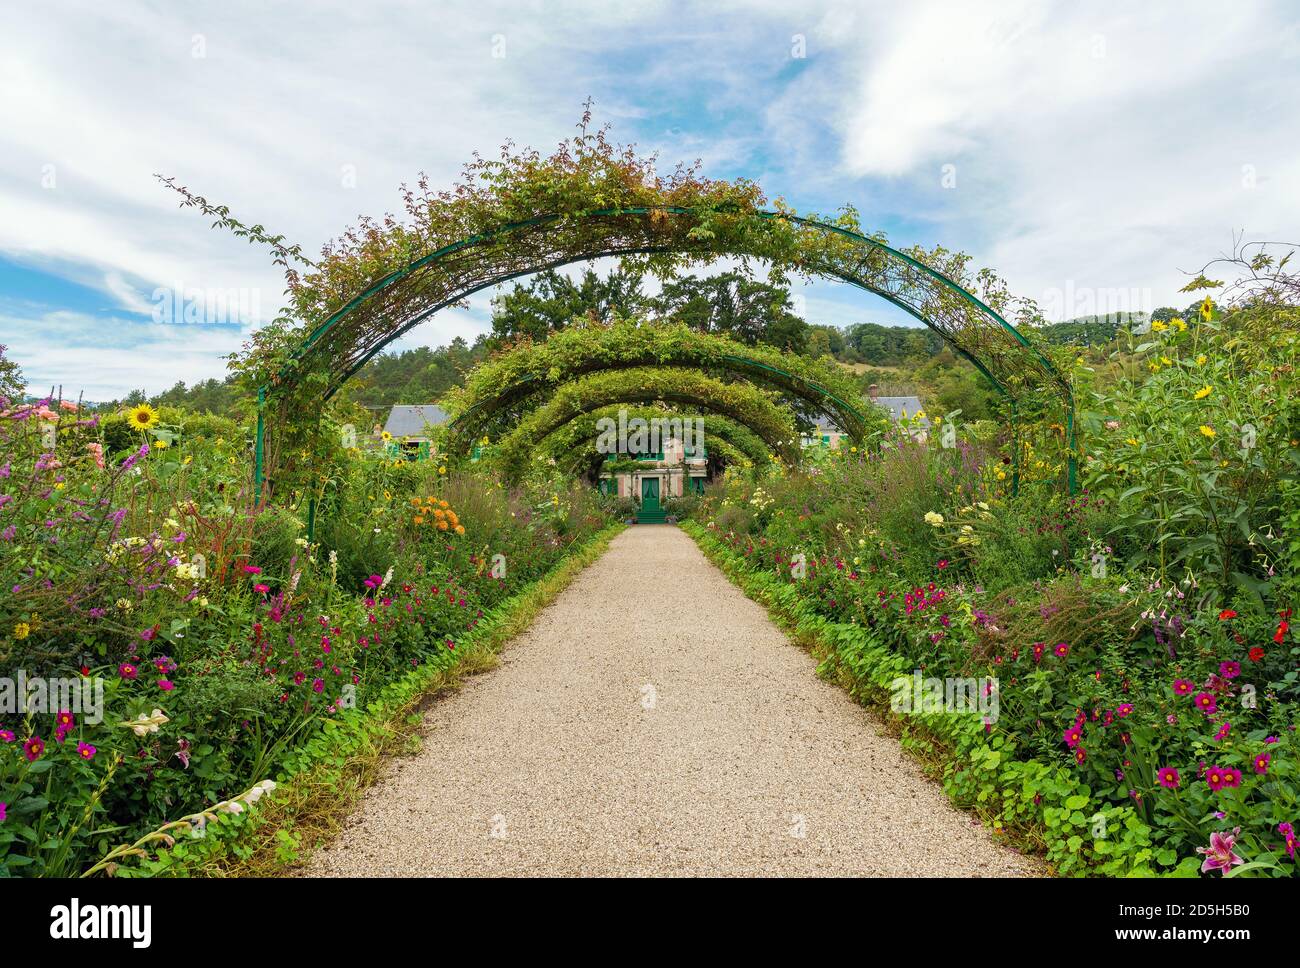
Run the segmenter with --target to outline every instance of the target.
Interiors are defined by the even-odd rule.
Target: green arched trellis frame
[[[717,246],[688,232],[666,241],[662,218],[699,220],[713,212],[674,206],[649,206],[539,215],[444,245],[379,278],[317,325],[294,355],[294,364],[303,365],[324,354],[329,373],[324,398],[328,399],[377,352],[434,313],[474,293],[546,269],[598,258],[672,252],[699,257],[723,255],[770,257],[759,245],[747,246],[745,238],[727,239]],[[1016,427],[1018,397],[1007,386],[1009,376],[1025,376],[1030,386],[1056,388],[1065,408],[1069,490],[1077,491],[1077,448],[1073,394],[1069,382],[1035,346],[984,302],[951,279],[909,255],[851,229],[782,212],[764,210],[751,213],[758,219],[784,223],[839,240],[861,258],[798,263],[793,268],[822,276],[838,278],[890,301],[936,332],[974,365],[1011,404],[1014,445],[1013,487],[1018,487],[1020,446]],[[609,226],[609,240],[578,252],[546,244],[546,232],[557,232],[572,218]],[[255,492],[261,497],[265,472],[267,386],[258,393],[258,420],[255,447]],[[286,370],[277,389],[294,382]],[[977,333],[996,337],[982,345]],[[445,268],[441,287],[435,272]]]

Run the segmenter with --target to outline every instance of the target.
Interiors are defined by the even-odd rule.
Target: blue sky
[[[546,150],[571,132],[587,96],[616,139],[658,152],[664,165],[699,159],[711,177],[749,176],[802,211],[829,212],[848,201],[894,241],[965,249],[1058,319],[1104,309],[1142,310],[1187,299],[1175,293],[1191,271],[1230,246],[1234,230],[1253,238],[1295,240],[1300,207],[1300,137],[1291,95],[1300,77],[1300,16],[1285,3],[777,3],[312,3],[80,3],[55,0],[7,21],[0,47],[0,336],[37,390],[61,383],[66,395],[103,399],[224,374],[224,360],[280,303],[283,282],[264,251],[215,231],[152,180],[159,171],[314,251],[358,216],[397,209],[399,184],[425,170],[434,184],[448,184],[472,151],[492,152],[505,138]],[[882,301],[834,283],[802,288],[800,307],[815,322],[904,321]],[[466,310],[447,310],[403,339],[401,345],[435,344],[486,329],[490,295],[484,293]],[[158,313],[176,291],[201,295],[212,305],[195,321],[169,320]]]

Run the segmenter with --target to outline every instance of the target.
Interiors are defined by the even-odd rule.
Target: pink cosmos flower
[[[42,754],[45,748],[44,741],[38,736],[31,736],[24,744],[23,749],[24,755],[29,762],[35,762]]]
[[[1221,790],[1226,784],[1224,778],[1224,771],[1218,767],[1210,767],[1205,774],[1205,778],[1209,788],[1213,791]]]
[[[69,710],[60,710],[56,715],[56,727],[65,729],[73,727],[75,723],[74,717]]]
[[[270,590],[268,585],[259,583],[254,585],[254,590],[264,595],[268,593]]]
[[[1271,754],[1267,753],[1260,753],[1254,758],[1253,763],[1255,773],[1261,775],[1267,772],[1271,759]]]
[[[1124,703],[1116,708],[1115,712],[1118,717],[1123,718],[1131,714],[1134,708],[1132,704]]]
[[[1177,679],[1173,684],[1173,690],[1176,695],[1188,695],[1192,693],[1194,686],[1192,682],[1184,679]]]
[[[1053,649],[1053,654],[1059,658],[1064,658],[1068,656],[1071,647],[1066,643],[1062,642],[1055,645]]]
[[[315,678],[312,684],[312,688],[314,692],[319,693],[323,692],[324,686],[323,678]]]
[[[1201,692],[1195,696],[1194,703],[1198,709],[1207,715],[1211,715],[1217,712],[1217,703],[1213,694],[1208,692]]]
[[[1287,822],[1283,822],[1278,824],[1277,830],[1285,837],[1286,850],[1289,857],[1294,860],[1295,856],[1296,840],[1294,829],[1291,823]],[[0,804],[0,819],[3,819],[3,804]]]
[[[1219,675],[1226,679],[1233,679],[1240,675],[1241,669],[1240,664],[1235,661],[1226,661],[1221,663],[1219,671]]]
[[[129,680],[135,680],[138,676],[138,670],[134,665],[125,662],[119,665],[118,671],[121,678]]]
[[[1087,755],[1083,747],[1077,746],[1074,751],[1077,764],[1081,765],[1085,762]]]
[[[1211,832],[1209,848],[1197,848],[1197,853],[1204,855],[1205,859],[1201,867],[1201,873],[1207,873],[1217,870],[1224,875],[1234,866],[1245,863],[1244,859],[1234,853],[1235,840],[1240,831],[1239,826],[1230,833],[1222,832]]]
[[[77,749],[77,753],[80,758],[87,761],[91,760],[94,756],[96,752],[96,748],[84,742],[79,742]]]
[[[1176,768],[1170,767],[1163,767],[1158,770],[1157,774],[1160,784],[1166,788],[1177,789],[1180,785],[1181,780],[1179,772]]]
[[[167,679],[160,679],[157,684],[160,689],[165,692],[172,691],[175,687],[174,683]]]
[[[1231,722],[1225,721],[1219,728],[1214,738],[1216,741],[1220,741],[1227,737],[1231,729]]]
[[[1065,730],[1062,737],[1063,742],[1072,750],[1077,747],[1082,738],[1082,732],[1076,725]]]
[[[4,729],[0,729],[0,741],[8,743],[13,742],[16,738],[15,734],[10,730]]]

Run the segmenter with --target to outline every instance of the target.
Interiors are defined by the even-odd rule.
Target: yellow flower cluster
[[[411,498],[411,504],[415,511],[412,518],[413,524],[434,527],[441,531],[452,531],[459,535],[465,534],[465,528],[460,522],[456,512],[450,508],[447,501],[430,497],[425,499]]]

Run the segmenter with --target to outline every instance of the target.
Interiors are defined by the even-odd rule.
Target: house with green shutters
[[[413,460],[426,460],[436,451],[432,443],[432,430],[448,421],[448,415],[441,407],[431,405],[399,405],[391,408],[380,436],[385,452],[394,459],[401,457]]]
[[[664,438],[658,451],[629,454],[610,453],[606,455],[605,468],[599,473],[598,486],[602,493],[638,501],[637,524],[661,523],[666,519],[662,504],[666,498],[680,497],[687,493],[703,493],[708,471],[708,453],[701,436],[700,441],[687,444],[677,437]]]

